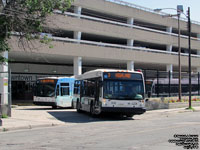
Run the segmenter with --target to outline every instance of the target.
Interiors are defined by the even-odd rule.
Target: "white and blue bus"
[[[134,115],[142,114],[146,112],[145,105],[145,91],[144,80],[142,72],[122,70],[107,70],[101,69],[99,70],[95,70],[87,72],[81,75],[76,76],[76,83],[75,83],[76,87],[74,91],[75,96],[74,97],[74,103],[76,100],[76,106],[77,112],[85,111],[91,113],[91,115],[98,115],[102,112],[108,112],[117,113],[121,115],[126,115],[127,117],[131,117]],[[76,84],[80,84],[78,89],[78,87]]]
[[[36,85],[33,103],[37,105],[46,106],[52,106],[52,108],[63,107],[72,107],[72,101],[73,95],[74,83],[75,79],[71,77],[46,77],[48,78],[43,78],[39,79],[36,81]]]

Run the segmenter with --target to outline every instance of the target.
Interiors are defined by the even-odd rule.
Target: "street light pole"
[[[188,13],[187,15],[183,13],[183,6],[178,4],[177,9],[171,8],[155,9],[153,10],[157,12],[158,12],[164,9],[170,9],[177,10],[177,15],[169,15],[172,16],[177,16],[178,18],[178,49],[179,47],[178,54],[178,62],[179,78],[179,100],[181,100],[182,91],[181,86],[181,54],[180,37],[180,17],[181,13],[185,15],[187,17],[188,21],[188,45],[189,55],[188,64],[189,80],[189,108],[192,108],[191,97],[191,92],[192,88],[191,83],[191,26],[190,11],[190,7],[188,7]]]
[[[176,10],[177,12],[177,14],[173,15],[169,15],[170,17],[177,16],[178,18],[178,69],[179,75],[178,74],[179,78],[178,76],[179,84],[179,90],[178,88],[179,94],[179,100],[181,101],[182,92],[181,83],[181,52],[180,37],[181,32],[180,29],[180,17],[182,12],[185,16],[185,14],[183,12],[183,6],[181,5],[177,5],[177,9],[171,8],[170,8],[154,9],[154,11],[159,12],[164,9],[169,9]]]
[[[189,73],[189,108],[193,107],[192,106],[191,101],[191,27],[190,12],[190,7],[188,7],[188,17],[187,15],[188,19],[188,36],[189,40],[188,38],[189,53],[189,62],[188,66],[189,70],[188,69]]]

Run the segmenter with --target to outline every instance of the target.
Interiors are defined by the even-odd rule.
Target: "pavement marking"
[[[179,124],[192,125],[200,125],[200,122],[182,122],[180,123],[176,123],[174,124]]]

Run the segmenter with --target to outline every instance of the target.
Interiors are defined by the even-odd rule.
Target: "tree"
[[[21,39],[24,38],[28,41],[39,38],[40,33],[44,30],[43,26],[45,23],[46,16],[52,14],[55,9],[60,10],[63,12],[70,8],[73,0],[0,0],[0,53],[5,51],[9,51],[8,39],[10,38],[12,32],[14,32],[18,33]],[[2,56],[0,56],[0,62],[3,62],[7,60]]]

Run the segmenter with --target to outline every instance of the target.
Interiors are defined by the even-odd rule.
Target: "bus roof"
[[[97,77],[101,77],[102,76],[104,72],[124,72],[125,74],[125,72],[129,73],[127,72],[132,73],[142,74],[142,72],[136,71],[122,70],[108,69],[97,69],[95,70],[90,71],[83,73],[85,74],[75,76],[75,78],[79,80],[82,79],[93,78]]]
[[[67,77],[62,77],[64,78],[60,77],[62,78],[58,78],[58,82],[56,83],[69,82],[74,82],[75,80],[75,78]]]

